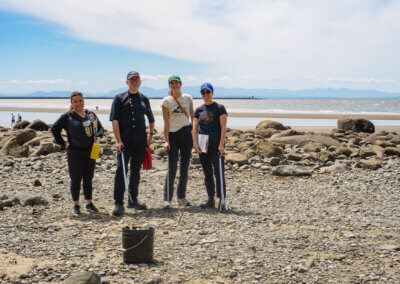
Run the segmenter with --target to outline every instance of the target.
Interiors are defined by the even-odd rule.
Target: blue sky
[[[168,74],[181,74],[185,85],[197,86],[206,81],[225,87],[284,89],[333,88],[373,89],[390,92],[400,92],[400,5],[400,1],[344,0],[330,1],[304,0],[300,1],[248,0],[181,1],[91,0],[82,1],[34,0],[0,0],[0,93],[15,94],[37,91],[72,90],[94,93],[102,93],[123,87],[126,73],[131,70],[136,70],[143,74],[143,85],[155,88],[166,88]]]

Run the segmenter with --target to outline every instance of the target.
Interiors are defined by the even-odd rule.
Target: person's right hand
[[[167,151],[171,150],[170,149],[170,145],[169,142],[165,142],[163,148]]]
[[[201,147],[199,145],[195,145],[194,148],[196,152],[200,154],[202,151]]]
[[[117,151],[121,152],[121,151],[124,146],[125,145],[121,142],[122,143],[116,143],[116,147]]]
[[[66,142],[65,146],[67,149],[70,145],[69,142]]]

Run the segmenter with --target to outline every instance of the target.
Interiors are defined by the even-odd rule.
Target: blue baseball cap
[[[201,85],[200,91],[203,91],[201,90],[206,89],[212,92],[213,92],[214,88],[213,87],[210,83],[205,83]]]

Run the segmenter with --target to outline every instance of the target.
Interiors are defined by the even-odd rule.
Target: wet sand
[[[399,120],[399,127],[400,125],[400,115],[386,114],[359,114],[355,115],[339,114],[332,114],[310,113],[268,113],[248,112],[244,113],[240,112],[229,112],[229,116],[232,117],[260,118],[289,118],[312,119],[338,119],[344,117],[363,118],[373,120]],[[0,111],[25,112],[38,112],[57,113],[61,113],[66,112],[68,108],[63,109],[51,108],[26,108],[4,107],[0,107]],[[92,110],[98,114],[109,114],[111,110]],[[162,115],[161,111],[153,111],[153,115]]]

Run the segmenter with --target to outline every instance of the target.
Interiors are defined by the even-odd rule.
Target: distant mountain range
[[[276,99],[297,98],[345,98],[396,99],[400,99],[400,93],[394,93],[382,92],[375,90],[357,90],[342,88],[344,89],[321,88],[301,90],[267,89],[255,89],[233,88],[227,88],[219,87],[215,89],[214,96],[217,98],[246,98],[265,99],[272,98]],[[71,91],[55,91],[51,92],[40,91],[26,94],[0,94],[0,98],[56,98],[69,97]],[[150,98],[162,98],[168,94],[168,89],[154,89],[150,87],[142,86],[139,90]],[[86,98],[94,97],[99,98],[112,98],[117,94],[126,91],[128,88],[122,88],[105,93],[91,94],[84,94]],[[182,87],[182,91],[191,95],[195,98],[201,98],[199,87]]]

